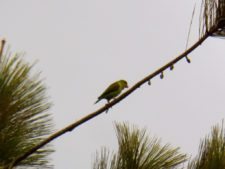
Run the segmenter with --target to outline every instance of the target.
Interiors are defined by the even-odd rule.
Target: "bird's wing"
[[[116,82],[112,84],[102,93],[103,94],[99,97],[101,97],[112,92],[114,92],[120,89],[120,86],[118,82]]]

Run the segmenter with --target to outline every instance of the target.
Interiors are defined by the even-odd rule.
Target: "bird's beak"
[[[126,85],[126,88],[128,88],[128,85]]]

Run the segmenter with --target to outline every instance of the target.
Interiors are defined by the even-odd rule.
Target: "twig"
[[[197,42],[184,52],[168,63],[157,70],[151,74],[147,76],[138,82],[128,90],[117,98],[111,102],[102,107],[94,112],[91,113],[77,121],[58,131],[50,136],[28,151],[24,154],[15,159],[11,166],[15,166],[23,160],[25,159],[39,149],[50,142],[64,134],[68,132],[70,132],[74,129],[88,121],[99,115],[110,108],[111,107],[115,105],[125,98],[137,89],[142,85],[147,82],[147,83],[154,77],[158,75],[165,70],[169,68],[186,56],[199,46],[203,42],[215,31],[213,30],[211,31],[210,31],[200,38]]]
[[[195,2],[194,8],[192,14],[191,21],[189,27],[187,39],[186,45],[186,49],[185,50],[188,48],[188,44],[189,42],[190,36],[192,25],[193,20],[195,12],[196,7],[196,3]]]

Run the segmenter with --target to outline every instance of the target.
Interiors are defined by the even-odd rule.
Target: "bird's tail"
[[[97,104],[100,100],[99,98],[94,104]]]

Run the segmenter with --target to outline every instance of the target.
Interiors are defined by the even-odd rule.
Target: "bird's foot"
[[[106,113],[108,113],[109,109],[113,107],[109,107],[106,109]],[[107,102],[105,106],[109,106],[110,101],[109,103],[108,101],[108,104]]]

